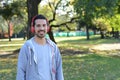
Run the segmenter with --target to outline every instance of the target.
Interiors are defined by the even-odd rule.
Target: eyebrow
[[[35,24],[38,25],[48,25],[46,24]]]

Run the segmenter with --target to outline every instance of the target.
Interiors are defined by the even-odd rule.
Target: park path
[[[96,45],[90,48],[89,51],[91,52],[100,54],[104,54],[117,57],[119,56],[120,58],[120,43],[115,43],[111,44],[102,44]]]
[[[120,50],[120,43],[115,43],[111,44],[101,44],[93,46],[91,49],[96,50],[100,50],[101,51],[106,50],[110,51],[108,50]]]

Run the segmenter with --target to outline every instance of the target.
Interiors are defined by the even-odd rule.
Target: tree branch
[[[71,27],[70,29],[69,27],[66,23],[66,28],[70,31],[71,31]]]
[[[49,0],[48,1],[49,7],[51,8],[52,12],[54,12],[54,8],[53,10],[52,5]]]
[[[62,0],[59,0],[56,5],[52,5],[54,6],[54,10],[52,7],[51,3],[49,1],[49,5],[52,10],[53,14],[53,17],[50,21],[49,19],[49,23],[53,22],[56,18],[56,11],[58,7]],[[55,0],[54,0],[54,2],[55,4]]]
[[[68,26],[68,25],[66,24],[71,23],[78,21],[76,20],[80,18],[78,17],[74,17],[72,18],[71,19],[71,20],[57,25],[49,25],[52,27],[56,27],[65,26],[69,29],[67,30],[71,30]]]

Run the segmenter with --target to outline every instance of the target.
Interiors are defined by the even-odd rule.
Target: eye
[[[37,26],[36,24],[36,27],[40,27],[39,23]]]
[[[47,24],[43,24],[43,27],[47,26],[45,25]]]

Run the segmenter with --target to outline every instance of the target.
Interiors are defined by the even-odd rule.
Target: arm
[[[57,47],[57,51],[56,62],[56,80],[64,80],[62,67],[62,60],[60,52],[58,48]]]
[[[23,45],[19,53],[18,59],[17,72],[16,80],[25,80],[26,72],[26,68],[27,60],[27,55],[26,54],[27,50],[26,52],[27,46],[25,45]]]

